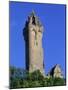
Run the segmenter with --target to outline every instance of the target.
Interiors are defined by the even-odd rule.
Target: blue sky
[[[45,73],[48,73],[51,68],[56,64],[60,64],[61,67],[63,71],[64,76],[65,74],[65,5],[53,4],[46,4],[32,3],[14,2],[10,2],[9,5],[9,12],[10,24],[9,22],[10,28],[9,26],[10,30],[10,37],[9,35],[10,39],[10,65],[22,68],[25,68],[25,45],[24,38],[22,34],[23,29],[25,25],[26,19],[27,21],[28,16],[32,11],[33,10],[34,10],[36,14],[39,18],[44,28],[42,44],[43,44],[44,54],[44,61],[45,69],[44,67]]]

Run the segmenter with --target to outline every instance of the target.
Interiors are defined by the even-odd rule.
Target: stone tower
[[[28,16],[28,20],[26,22],[24,30],[23,31],[25,32],[23,32],[25,40],[25,44],[26,48],[25,47],[26,53],[26,69],[30,72],[32,72],[36,70],[40,70],[41,73],[44,74],[44,68],[43,55],[42,40],[43,31],[43,27],[40,22],[38,18],[35,14],[34,11]]]

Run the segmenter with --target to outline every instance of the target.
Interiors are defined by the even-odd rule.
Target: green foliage
[[[28,72],[28,71],[17,68],[13,67],[10,67],[10,88],[13,88],[11,89],[16,88],[23,88],[36,87],[42,87],[55,86],[60,86],[65,85],[65,80],[62,78],[55,78],[51,77],[47,78],[43,76],[39,70],[35,71],[31,73]]]
[[[65,80],[61,78],[54,78],[53,83],[54,81],[54,86],[60,86],[65,85]]]
[[[46,80],[47,83],[45,84],[48,86],[53,86],[53,82],[54,84],[53,79],[52,77],[48,78]]]

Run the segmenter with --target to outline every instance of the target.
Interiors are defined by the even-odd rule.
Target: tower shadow
[[[28,25],[28,21],[26,21],[25,26],[23,29],[23,32],[22,33],[24,37],[25,43],[25,59],[26,69],[28,72],[29,68],[29,36]]]

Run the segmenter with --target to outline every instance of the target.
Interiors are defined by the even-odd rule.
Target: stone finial
[[[35,11],[33,10],[32,9],[31,16],[35,16]]]

